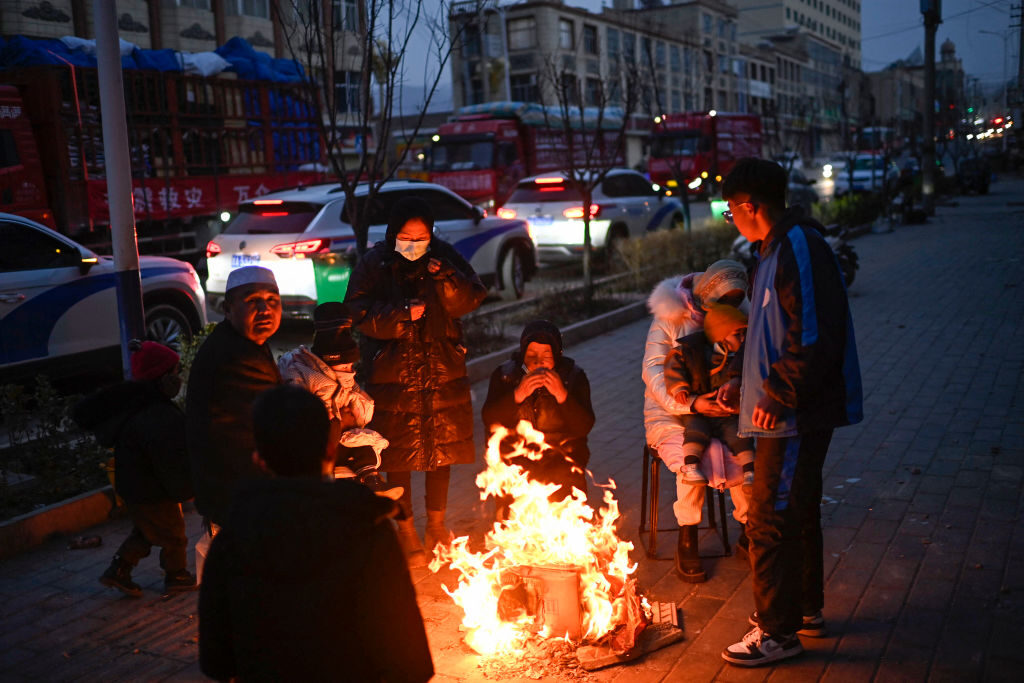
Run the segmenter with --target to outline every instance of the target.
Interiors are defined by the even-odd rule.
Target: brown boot
[[[454,535],[445,525],[445,510],[435,511],[427,510],[427,523],[425,532],[424,543],[429,553],[432,553],[436,545],[440,544],[446,547],[454,540]]]
[[[684,582],[691,583],[703,583],[707,578],[701,564],[698,547],[698,525],[682,525],[680,529],[676,557],[676,570]]]
[[[422,568],[427,566],[427,558],[417,531],[416,531],[412,517],[406,519],[397,521],[397,535],[402,549],[405,554],[409,568]]]

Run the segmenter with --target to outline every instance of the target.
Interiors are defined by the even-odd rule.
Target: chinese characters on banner
[[[322,175],[311,172],[294,172],[290,173],[254,175],[232,175],[216,177],[205,177],[133,179],[133,202],[134,214],[137,220],[159,220],[191,216],[213,215],[225,210],[234,212],[240,202],[260,196],[276,190],[323,181]],[[94,222],[103,223],[109,220],[109,208],[106,180],[88,180],[89,209],[90,217]]]

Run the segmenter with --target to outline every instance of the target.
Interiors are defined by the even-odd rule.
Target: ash
[[[560,639],[533,639],[528,642],[524,652],[513,657],[506,656],[480,657],[478,667],[484,678],[494,680],[513,678],[539,679],[553,677],[563,680],[582,681],[597,681],[595,677],[581,667],[576,655],[577,646]]]

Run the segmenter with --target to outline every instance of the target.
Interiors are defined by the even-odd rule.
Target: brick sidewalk
[[[633,664],[596,673],[600,681],[805,680],[1019,680],[1024,657],[1015,637],[1024,630],[1024,532],[1019,521],[1024,460],[1024,402],[1022,390],[1024,347],[1024,211],[1007,203],[1023,195],[1024,181],[1002,181],[985,197],[960,198],[960,207],[941,207],[932,223],[861,238],[856,243],[862,266],[851,292],[865,389],[865,423],[837,431],[825,469],[826,615],[830,636],[820,640],[803,639],[808,654],[773,668],[743,670],[724,665],[718,653],[745,632],[752,605],[748,567],[732,556],[706,560],[709,582],[695,586],[681,583],[670,570],[675,534],[661,535],[659,561],[634,553],[642,588],[655,600],[681,602],[687,639]],[[146,592],[141,601],[121,597],[96,582],[129,527],[123,520],[96,527],[106,544],[100,549],[67,552],[59,539],[0,565],[0,680],[198,680],[194,594],[160,600],[161,580],[155,556],[145,560],[136,575]],[[569,349],[590,376],[598,423],[591,437],[591,468],[598,479],[615,478],[623,518],[621,534],[637,543],[643,388],[639,373],[647,322],[642,321]],[[430,573],[417,571],[415,579],[434,654],[437,681],[477,681],[482,677],[457,630],[460,615]],[[480,535],[490,524],[491,508],[480,503],[472,481],[478,467],[458,467],[451,482],[450,525],[458,532]],[[672,478],[662,477],[662,527],[671,526]],[[487,385],[473,387],[477,412]],[[704,551],[715,552],[716,538],[705,534]],[[189,529],[194,539],[199,520],[190,514]],[[418,500],[423,483],[413,480]]]

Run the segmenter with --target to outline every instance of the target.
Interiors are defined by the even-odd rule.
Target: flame
[[[507,519],[494,525],[485,538],[486,552],[470,552],[468,537],[459,537],[447,549],[439,545],[429,568],[435,572],[447,564],[460,575],[455,590],[445,590],[464,611],[463,627],[467,632],[466,643],[482,655],[508,655],[520,652],[531,637],[550,638],[548,627],[537,623],[536,614],[500,615],[499,603],[503,592],[509,589],[508,574],[523,567],[567,568],[578,572],[582,621],[580,639],[595,642],[627,622],[628,600],[636,600],[630,577],[638,568],[628,560],[633,544],[616,537],[615,524],[620,515],[612,481],[605,487],[603,508],[596,513],[587,503],[584,493],[574,488],[570,497],[553,503],[548,497],[561,487],[557,484],[545,484],[529,480],[520,466],[511,464],[501,457],[499,445],[512,433],[500,427],[490,437],[486,455],[487,468],[476,477],[483,501],[489,496],[512,497]],[[538,461],[548,449],[542,434],[524,420],[518,424],[515,437],[504,442],[515,441],[512,456],[524,456]],[[645,615],[651,614],[645,599],[639,604]]]

